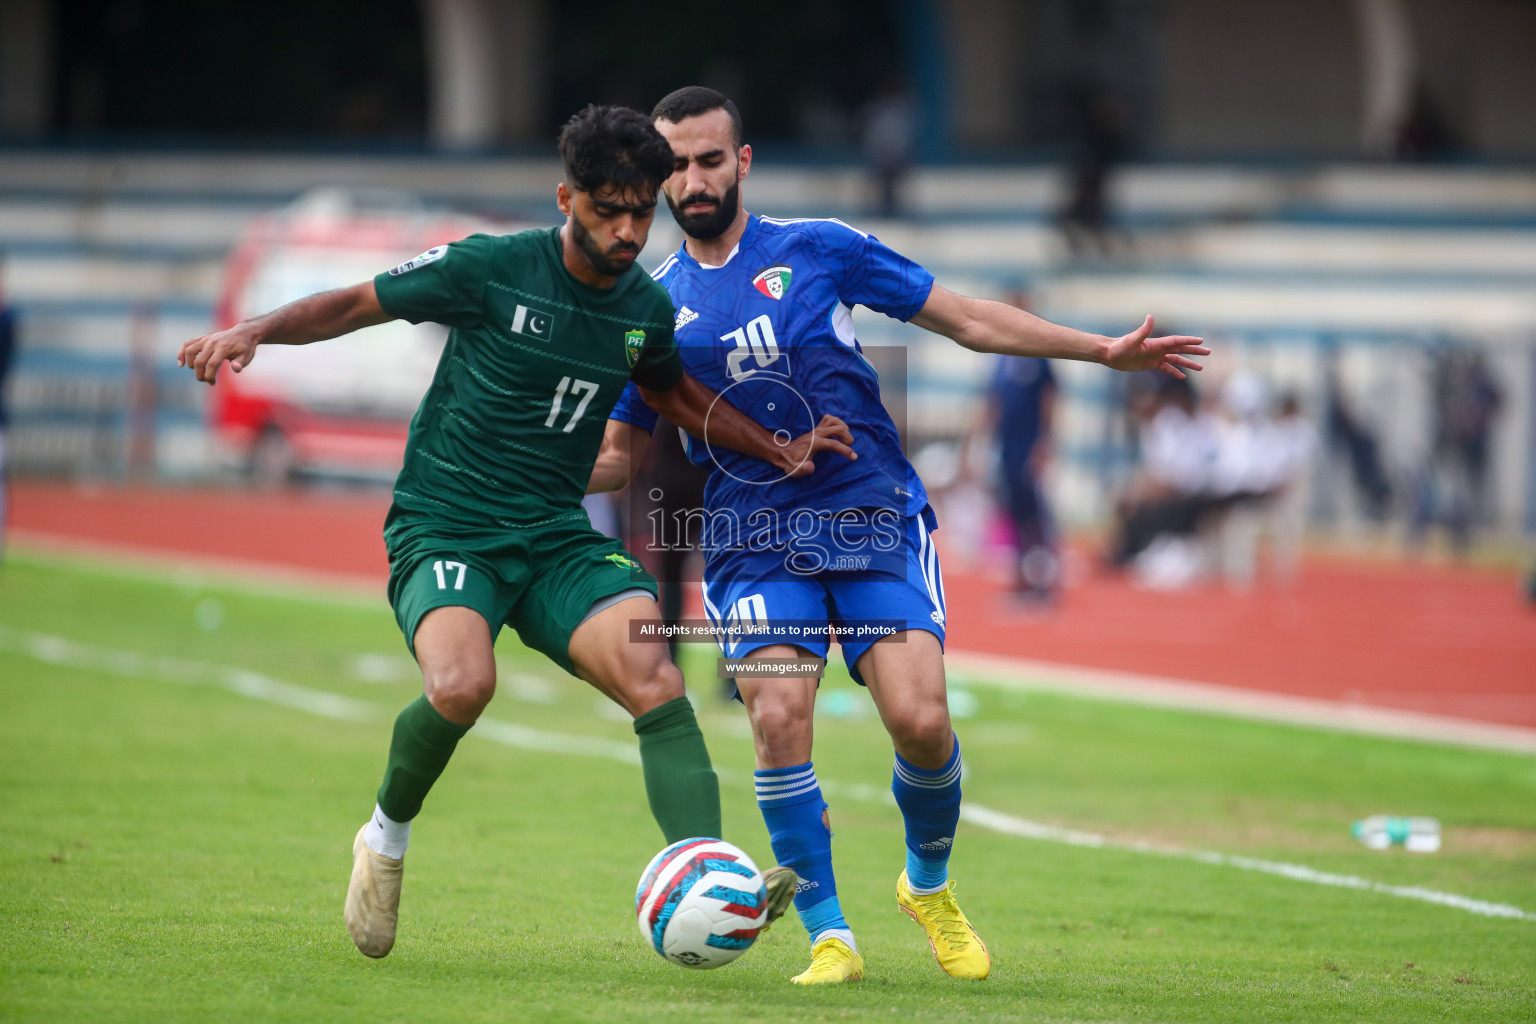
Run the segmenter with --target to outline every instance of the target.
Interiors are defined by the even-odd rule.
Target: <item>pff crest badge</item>
[[[636,364],[645,344],[645,330],[632,330],[625,333],[625,352],[628,364],[632,369]]]
[[[762,294],[775,300],[780,300],[788,290],[793,272],[788,265],[772,265],[759,271],[752,280],[754,287]]]

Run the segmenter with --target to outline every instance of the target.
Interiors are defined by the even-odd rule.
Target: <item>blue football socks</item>
[[[905,820],[908,882],[915,892],[933,892],[943,888],[948,882],[947,865],[960,812],[962,763],[959,743],[957,738],[952,754],[944,766],[936,770],[921,769],[896,754],[893,773],[892,792]]]
[[[826,809],[812,763],[805,764],[755,772],[757,798],[778,864],[792,868],[799,878],[794,902],[798,914],[813,942],[827,931],[849,932],[838,900],[831,856],[831,832],[823,816]]]

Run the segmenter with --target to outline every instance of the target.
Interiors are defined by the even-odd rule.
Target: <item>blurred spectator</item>
[[[1238,589],[1251,589],[1256,579],[1260,534],[1269,534],[1276,579],[1287,583],[1295,574],[1306,510],[1308,473],[1313,444],[1310,424],[1305,420],[1293,395],[1286,397],[1281,416],[1271,417],[1268,388],[1259,377],[1243,372],[1233,374],[1222,389],[1222,417],[1210,495],[1213,511],[1217,513],[1221,572],[1229,585]]]
[[[1069,168],[1069,196],[1058,220],[1073,256],[1081,256],[1094,249],[1102,257],[1111,253],[1110,225],[1107,202],[1108,180],[1115,164],[1124,158],[1125,130],[1123,115],[1113,97],[1103,89],[1083,89],[1075,105],[1080,112],[1074,121],[1077,127],[1072,144]]]
[[[813,149],[834,150],[848,145],[853,137],[847,115],[832,93],[826,90],[816,89],[804,95],[796,105],[797,136],[801,143]]]
[[[1202,493],[1208,487],[1217,454],[1216,426],[1210,415],[1201,409],[1198,393],[1188,380],[1169,378],[1161,383],[1150,420],[1141,432],[1142,477],[1139,483],[1139,498]]]
[[[1229,585],[1245,590],[1255,583],[1260,536],[1270,534],[1276,579],[1287,582],[1295,573],[1308,498],[1307,488],[1314,435],[1293,395],[1284,399],[1280,416],[1271,416],[1269,390],[1262,378],[1239,371],[1223,385],[1218,416],[1199,410],[1196,394],[1187,381],[1166,381],[1150,409],[1144,406],[1140,472],[1119,502],[1117,533],[1109,558],[1115,566],[1133,567],[1143,583],[1166,590],[1193,582],[1208,570],[1218,567]]]
[[[1299,566],[1300,547],[1311,497],[1312,467],[1318,445],[1316,429],[1302,412],[1300,400],[1293,392],[1281,397],[1278,414],[1272,427],[1276,452],[1282,468],[1278,491],[1272,500],[1269,521],[1274,569],[1277,581],[1283,584],[1294,580]]]
[[[1414,89],[1411,101],[1398,131],[1394,153],[1399,160],[1410,162],[1428,161],[1453,155],[1459,148],[1457,136],[1443,110],[1421,82]]]
[[[1172,539],[1152,556],[1169,564],[1158,575],[1171,579],[1192,577],[1196,570],[1188,545],[1210,510],[1209,490],[1217,452],[1217,429],[1211,417],[1199,410],[1197,395],[1190,381],[1170,378],[1160,386],[1153,401],[1140,403],[1131,412],[1141,419],[1139,434],[1141,462],[1138,473],[1117,501],[1115,533],[1109,554],[1110,564],[1126,568],[1161,538]]]
[[[877,95],[865,112],[863,147],[866,163],[877,192],[877,215],[887,218],[898,216],[902,209],[902,186],[910,168],[915,135],[915,118],[912,99],[907,93],[899,77],[888,73],[882,81]]]
[[[4,254],[0,252],[0,553],[3,549],[9,496],[6,484],[8,476],[6,445],[8,420],[7,397],[7,382],[16,344],[16,319],[14,311],[7,305],[3,278]]]
[[[1336,366],[1330,366],[1328,373],[1327,437],[1331,448],[1343,455],[1350,473],[1350,477],[1361,497],[1366,515],[1377,522],[1384,520],[1391,504],[1392,489],[1385,470],[1376,436],[1354,411],[1344,391]]]
[[[1256,573],[1257,543],[1264,515],[1263,498],[1278,483],[1281,473],[1269,430],[1267,389],[1259,378],[1242,371],[1229,376],[1221,390],[1220,415],[1210,491],[1212,497],[1225,496],[1233,498],[1219,522],[1219,551],[1221,572],[1230,585],[1241,590],[1252,587]]]
[[[1434,431],[1429,461],[1421,475],[1410,523],[1410,543],[1420,545],[1432,523],[1445,525],[1455,551],[1464,556],[1469,550],[1473,531],[1481,523],[1487,485],[1491,432],[1502,401],[1502,393],[1488,368],[1483,354],[1475,349],[1449,349],[1438,353],[1430,368],[1433,399]]]
[[[1058,388],[1049,359],[999,356],[983,417],[982,427],[992,435],[997,458],[998,493],[1010,517],[1014,553],[1013,589],[1018,599],[1046,605],[1053,599],[1059,579],[1059,561],[1053,519],[1042,489],[1043,472],[1050,455],[1050,435]],[[1028,295],[1015,290],[1003,300],[1022,309],[1029,309]]]

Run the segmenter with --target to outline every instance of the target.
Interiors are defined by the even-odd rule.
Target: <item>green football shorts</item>
[[[631,589],[657,596],[657,583],[617,540],[596,532],[582,509],[527,527],[472,528],[396,509],[391,513],[385,536],[390,558],[389,600],[413,655],[415,632],[423,616],[437,607],[460,606],[475,610],[489,623],[493,644],[503,624],[514,629],[524,644],[541,652],[574,675],[568,649],[571,635],[594,605]]]

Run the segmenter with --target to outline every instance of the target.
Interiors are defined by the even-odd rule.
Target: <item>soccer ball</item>
[[[701,837],[683,840],[666,847],[652,859],[641,877],[636,894],[636,911],[640,932],[658,954],[673,963],[690,968],[713,969],[733,961],[750,947],[765,923],[768,896],[761,874],[751,859],[738,847],[719,839]]]

